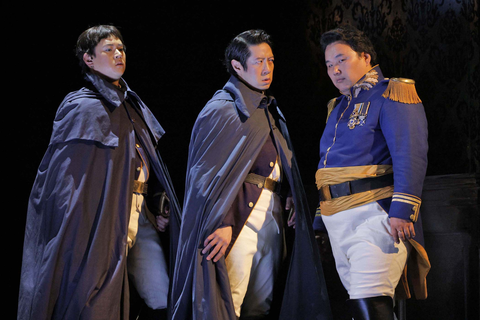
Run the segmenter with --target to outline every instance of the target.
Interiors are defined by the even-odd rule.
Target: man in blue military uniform
[[[397,78],[385,79],[376,62],[376,53],[369,39],[360,31],[350,26],[346,26],[324,33],[321,38],[328,74],[342,95],[329,101],[327,123],[320,142],[320,160],[316,176],[316,182],[320,197],[320,203],[315,219],[315,226],[324,225],[328,233],[339,276],[350,297],[348,303],[354,319],[393,319],[393,298],[409,296],[408,286],[404,280],[407,260],[411,263],[416,298],[426,298],[426,285],[425,278],[430,266],[423,244],[423,238],[419,216],[422,188],[427,166],[427,123],[423,106],[416,92],[413,80]]]

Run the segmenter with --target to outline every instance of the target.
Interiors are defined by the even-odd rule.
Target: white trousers
[[[130,216],[128,227],[127,240],[127,255],[130,248],[131,249],[135,241],[138,230],[138,221],[141,213],[142,213],[144,206],[144,198],[143,194],[133,193],[132,203],[131,207]],[[146,173],[148,170],[144,165],[140,170],[138,178],[138,181],[145,182],[147,178]]]
[[[127,261],[127,269],[130,281],[133,284],[140,296],[151,309],[163,309],[167,307],[167,299],[169,284],[168,270],[163,250],[158,232],[147,217],[147,208],[142,200],[141,210],[138,216],[137,227],[137,231],[133,245],[129,250]],[[134,203],[136,197],[138,196],[134,194]]]
[[[140,296],[151,309],[163,309],[167,307],[167,299],[169,284],[168,270],[162,246],[159,235],[152,222],[148,219],[147,215],[153,215],[149,212],[145,203],[143,195],[134,193],[133,195],[130,219],[128,228],[127,265],[127,269],[130,281],[133,284]],[[143,171],[140,177],[143,178]]]
[[[406,263],[410,244],[402,242],[397,245],[390,234],[390,225],[388,216],[378,203],[374,202],[362,206],[343,211],[330,216],[321,216],[327,229],[332,248],[337,270],[341,280],[351,299],[358,299],[379,296],[387,296],[394,297],[394,292]]]
[[[282,212],[280,199],[276,194],[264,189],[261,196],[226,259],[226,264],[236,316],[250,316],[265,315],[269,313],[271,303],[273,295],[273,287],[282,259],[284,245],[283,236],[283,225],[279,225],[280,219],[276,219]]]

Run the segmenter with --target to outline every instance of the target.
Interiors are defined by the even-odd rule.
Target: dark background
[[[4,23],[3,63],[7,68],[6,113],[7,132],[14,150],[9,159],[20,159],[20,166],[10,160],[7,168],[9,182],[18,181],[14,188],[14,210],[7,212],[14,237],[7,237],[12,258],[4,259],[16,281],[6,284],[12,292],[11,312],[16,309],[27,201],[37,168],[47,147],[56,110],[65,95],[82,87],[83,81],[74,52],[76,40],[82,31],[95,24],[113,24],[121,29],[127,48],[127,69],[124,78],[132,89],[136,91],[153,112],[167,132],[160,142],[161,151],[173,179],[179,198],[183,199],[184,177],[191,129],[198,113],[214,92],[222,87],[229,77],[221,62],[226,45],[237,34],[248,29],[261,28],[273,36],[275,63],[274,79],[271,90],[286,117],[307,192],[315,203],[314,175],[318,160],[318,143],[324,127],[327,101],[339,94],[327,76],[318,40],[321,33],[343,23],[351,23],[367,33],[376,47],[381,68],[386,77],[403,77],[415,79],[417,90],[424,104],[429,122],[429,166],[426,176],[480,174],[480,112],[479,19],[478,2],[473,0],[376,0],[372,1],[336,0],[298,0],[285,2],[279,1],[177,2],[113,1],[52,4],[10,4],[5,6],[4,17],[11,15],[15,18]],[[473,238],[473,244],[478,254],[478,238]],[[478,258],[473,264],[478,275]],[[432,309],[437,306],[428,300]]]

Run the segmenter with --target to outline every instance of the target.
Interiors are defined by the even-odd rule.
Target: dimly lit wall
[[[356,1],[352,0],[336,0],[319,1],[309,0],[309,11],[307,36],[316,59],[322,67],[319,71],[318,82],[323,87],[328,80],[322,75],[326,73],[322,63],[324,58],[318,40],[321,33],[344,23],[352,24],[367,34],[372,41],[377,51],[379,63],[385,76],[410,78],[416,80],[416,87],[425,107],[429,124],[429,143],[430,147],[428,175],[480,172],[480,78],[479,17],[478,2],[474,0],[406,0],[399,1],[387,0]]]

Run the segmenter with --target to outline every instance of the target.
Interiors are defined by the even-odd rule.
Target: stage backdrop
[[[322,75],[326,73],[323,53],[319,44],[319,38],[322,33],[345,23],[351,24],[363,31],[370,37],[377,51],[379,63],[385,76],[411,78],[416,81],[416,87],[425,107],[429,124],[430,145],[428,174],[440,174],[480,172],[480,104],[479,21],[478,0],[404,0],[400,1],[388,0],[357,1],[351,0],[326,0],[318,1],[310,0],[307,33],[313,55],[319,66],[317,79],[322,87],[330,80]]]

